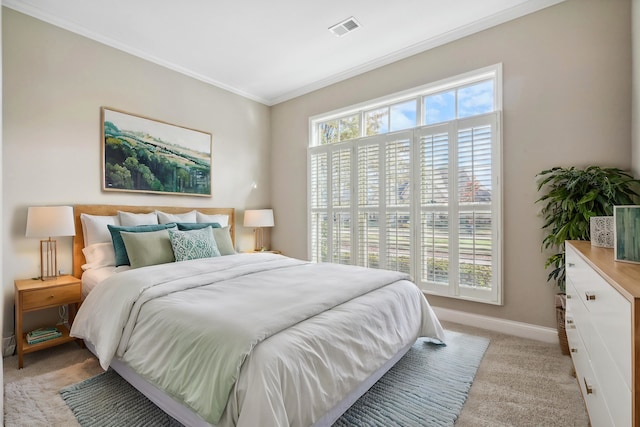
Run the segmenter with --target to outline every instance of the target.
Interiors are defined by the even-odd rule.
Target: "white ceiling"
[[[3,5],[206,82],[268,105],[275,104],[507,21],[558,3],[564,0],[304,0],[109,0],[2,0]],[[328,31],[329,27],[353,16],[359,22],[361,28],[338,38]]]

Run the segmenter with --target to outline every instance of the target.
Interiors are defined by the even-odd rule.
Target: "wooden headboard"
[[[82,274],[81,266],[86,263],[82,250],[84,246],[84,237],[80,215],[83,213],[93,215],[98,215],[105,216],[116,215],[118,211],[122,211],[136,213],[148,213],[156,210],[172,214],[186,213],[195,210],[207,215],[221,214],[228,215],[231,237],[235,246],[235,208],[229,208],[184,207],[154,206],[138,206],[116,205],[74,205],[75,235],[73,241],[73,276],[80,278]]]

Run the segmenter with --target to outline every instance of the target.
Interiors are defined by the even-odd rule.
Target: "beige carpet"
[[[573,367],[570,357],[562,355],[559,345],[555,345],[492,332],[476,328],[443,322],[444,327],[451,330],[488,337],[491,342],[474,380],[466,403],[455,425],[467,427],[494,427],[507,426],[530,427],[557,427],[590,426],[577,380],[573,375]]]
[[[456,426],[588,426],[589,424],[577,382],[572,373],[570,357],[562,355],[558,346],[496,333],[451,323],[444,323],[446,329],[488,337],[491,341]],[[76,420],[58,393],[61,388],[102,372],[97,362],[87,350],[72,343],[25,356],[25,368],[17,371],[17,357],[4,358],[5,406],[4,426],[78,426]]]

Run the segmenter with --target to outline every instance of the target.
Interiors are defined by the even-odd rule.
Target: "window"
[[[497,65],[360,106],[311,119],[311,138],[308,157],[309,183],[309,248],[312,260],[319,262],[333,262],[408,272],[424,292],[497,304],[502,302],[500,255],[501,210],[500,206],[501,142],[500,138],[501,66]]]

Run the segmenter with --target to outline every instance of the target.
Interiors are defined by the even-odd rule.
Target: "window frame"
[[[309,142],[307,160],[307,180],[308,184],[307,219],[308,257],[313,260],[313,215],[319,212],[327,213],[327,259],[331,260],[333,251],[331,235],[331,217],[338,211],[350,212],[350,249],[352,254],[350,264],[363,265],[358,260],[361,256],[359,244],[359,215],[370,210],[378,212],[379,230],[379,251],[378,268],[384,268],[387,249],[384,219],[381,215],[387,212],[386,200],[382,200],[382,192],[378,195],[381,199],[377,208],[361,207],[358,192],[358,151],[361,144],[369,145],[387,141],[400,134],[411,133],[411,202],[409,207],[410,231],[411,277],[425,293],[498,305],[502,305],[504,289],[502,281],[502,231],[503,227],[502,186],[502,127],[501,122],[502,100],[502,63],[489,66],[405,91],[309,118]],[[449,279],[446,286],[435,286],[421,282],[422,252],[420,241],[423,232],[421,219],[423,210],[418,193],[420,189],[420,144],[416,142],[424,133],[439,127],[454,127],[448,131],[456,133],[462,124],[486,122],[488,118],[492,122],[491,163],[491,231],[492,285],[490,291],[479,288],[460,285],[457,267],[450,272],[456,276],[455,280]],[[474,84],[489,79],[493,80],[493,92],[494,108],[492,112],[458,119],[458,99],[456,94],[456,118],[453,120],[426,125],[424,109],[426,97],[453,89],[457,91]],[[412,100],[416,100],[416,127],[366,136],[366,114],[376,109],[387,108],[387,122],[391,128],[391,106]],[[350,203],[348,207],[334,207],[330,202],[332,195],[332,167],[330,158],[337,149],[350,149]],[[359,113],[359,136],[348,140],[320,145],[318,131],[320,123],[343,118]],[[327,207],[312,207],[312,157],[317,153],[327,153]],[[458,221],[459,205],[448,201],[448,220]],[[458,228],[454,240],[447,244],[457,252],[461,250],[458,239],[461,233]],[[457,191],[457,178],[453,177],[454,181],[447,184],[449,193]],[[459,173],[449,161],[449,176]],[[386,177],[380,174],[378,184],[382,189]],[[458,144],[457,134],[452,140],[450,134],[449,144]],[[380,156],[385,150],[380,148]],[[456,152],[447,155],[455,156]]]

